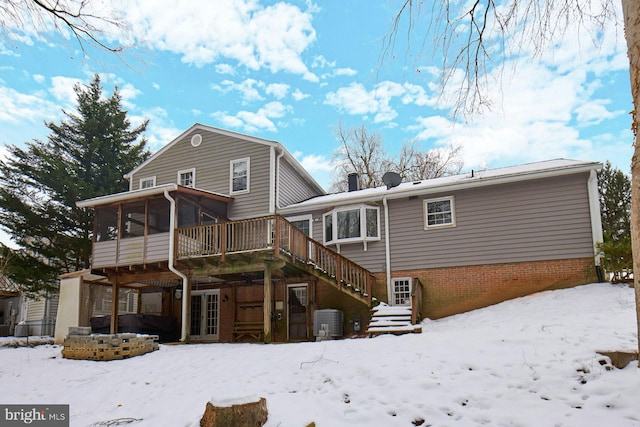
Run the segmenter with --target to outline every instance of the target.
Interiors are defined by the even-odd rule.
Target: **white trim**
[[[595,265],[598,266],[601,264],[602,255],[597,247],[599,243],[603,242],[603,232],[600,212],[601,212],[597,179],[597,171],[592,170],[587,182],[589,205],[594,253]]]
[[[183,186],[188,187],[195,188],[196,186],[196,168],[192,168],[188,169],[180,170],[177,173],[177,178],[176,183]],[[192,175],[192,184],[190,185],[185,185],[181,183],[181,175],[183,174],[187,174],[189,173],[193,174]]]
[[[203,341],[219,341],[221,327],[220,322],[221,308],[222,302],[220,289],[208,289],[204,290],[192,290],[190,297],[199,296],[202,300],[200,323],[201,335],[193,335],[191,332],[190,338],[196,341],[202,340]],[[207,308],[203,297],[209,295],[217,295],[217,310],[216,314],[217,334],[201,334],[206,330],[207,316]],[[191,322],[193,314],[190,314],[189,322]],[[191,309],[191,301],[189,301],[189,306]],[[183,300],[185,297],[183,294]]]
[[[270,171],[269,194],[269,214],[276,214],[276,190],[277,186],[276,177],[276,160],[275,149],[272,145],[270,148]]]
[[[429,230],[439,228],[447,228],[456,226],[455,201],[454,196],[445,196],[447,197],[442,197],[430,199],[423,199],[423,224],[425,230]],[[439,202],[441,201],[449,201],[450,203],[451,223],[436,224],[430,225],[428,223],[428,210],[427,205],[430,203]]]
[[[149,177],[144,177],[139,179],[139,184],[138,188],[141,189],[142,189],[151,188],[156,186],[156,175]],[[148,180],[152,181],[152,185],[149,187],[145,187],[143,188],[143,182],[146,181],[150,181]]]
[[[230,179],[229,184],[229,190],[231,195],[241,194],[245,194],[250,192],[250,157],[246,157],[244,158],[230,160],[229,179]],[[234,191],[233,188],[233,181],[234,177],[233,174],[233,170],[234,164],[243,162],[246,162],[246,188],[242,190]]]

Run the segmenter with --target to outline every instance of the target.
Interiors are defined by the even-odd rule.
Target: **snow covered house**
[[[122,329],[120,324],[176,329],[175,337],[185,341],[228,342],[249,340],[271,342],[310,340],[319,335],[362,334],[369,320],[373,300],[410,308],[415,323],[420,317],[442,317],[545,289],[571,286],[596,281],[598,259],[594,245],[602,239],[595,172],[602,164],[567,160],[556,160],[417,182],[401,183],[392,175],[386,187],[359,190],[356,177],[351,177],[349,192],[328,195],[281,144],[196,123],[128,174],[130,191],[77,202],[79,207],[95,209],[92,270],[61,278],[61,305],[70,316],[58,320],[57,341],[69,326],[99,326],[113,333]],[[98,302],[102,311],[111,310],[109,318],[95,318]],[[111,304],[109,295],[117,295],[119,304]]]

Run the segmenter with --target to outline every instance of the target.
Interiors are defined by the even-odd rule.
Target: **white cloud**
[[[593,97],[594,90],[601,86],[587,70],[578,68],[560,75],[541,62],[518,63],[516,73],[489,88],[491,93],[500,94],[499,103],[500,108],[486,112],[467,123],[458,123],[439,115],[419,118],[414,125],[407,128],[421,140],[428,140],[437,145],[453,144],[462,145],[465,167],[496,166],[562,157],[589,160],[604,160],[600,146],[611,145],[602,141],[608,137],[599,137],[597,125],[603,121],[620,116],[624,112],[608,110],[609,100]],[[582,136],[583,131],[596,137]]]
[[[577,116],[576,118],[580,126],[587,126],[599,124],[604,120],[609,119],[625,113],[622,111],[609,111],[606,107],[606,105],[610,104],[610,100],[602,99],[595,99],[578,106],[575,110]]]
[[[354,115],[374,115],[373,123],[385,123],[391,126],[395,125],[389,122],[398,117],[398,111],[391,105],[395,99],[400,99],[403,104],[414,104],[420,106],[427,105],[431,102],[427,97],[425,91],[415,84],[401,84],[390,81],[384,81],[375,85],[373,89],[369,91],[360,83],[353,83],[349,86],[340,88],[334,92],[330,92],[326,96],[324,103],[336,107],[339,111]]]
[[[336,69],[334,75],[339,76],[353,76],[357,74],[357,71],[351,68],[338,68],[340,69]]]
[[[44,83],[46,79],[45,76],[44,76],[40,74],[34,74],[33,77],[34,81],[35,81],[40,84]]]
[[[222,74],[235,75],[235,69],[229,64],[215,64],[215,69],[218,74]]]
[[[284,98],[287,94],[290,87],[288,84],[274,83],[266,86],[265,91],[266,94],[274,96],[276,99],[280,99]]]
[[[46,95],[38,92],[30,94],[26,94],[7,87],[0,87],[0,122],[9,123],[13,125],[22,123],[27,124],[40,123],[44,120],[52,120],[59,115],[60,108],[58,104],[53,103],[46,99]]]
[[[281,71],[301,75],[305,80],[314,81],[319,80],[304,64],[302,54],[316,40],[316,32],[312,25],[312,15],[316,10],[310,7],[305,12],[296,6],[281,2],[265,6],[253,0],[219,2],[181,1],[178,8],[173,0],[139,0],[135,2],[122,2],[121,7],[126,10],[127,18],[132,24],[127,42],[133,41],[146,44],[155,49],[168,51],[181,55],[183,62],[200,66],[211,63],[221,58],[235,61],[251,70],[267,69],[274,73]],[[220,70],[230,71],[228,67]]]
[[[49,91],[54,98],[64,104],[64,106],[71,105],[76,102],[76,95],[74,89],[75,84],[83,83],[80,79],[61,76],[55,76],[51,78],[51,87]]]
[[[211,85],[212,89],[225,93],[232,91],[237,91],[241,93],[244,103],[264,100],[257,88],[265,88],[265,82],[260,82],[254,79],[247,79],[240,83],[236,83],[230,80],[225,80],[219,85]]]
[[[230,115],[226,112],[216,112],[210,115],[217,120],[221,121],[226,126],[241,129],[246,132],[258,132],[262,130],[273,132],[277,131],[276,125],[274,124],[273,119],[278,119],[283,117],[292,110],[292,108],[279,102],[270,102],[256,112],[248,111],[239,111],[234,115]]]
[[[310,95],[304,93],[298,89],[297,89],[292,93],[292,96],[296,101],[300,101],[306,98],[310,97]]]

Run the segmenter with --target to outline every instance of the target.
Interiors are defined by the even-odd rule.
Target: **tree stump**
[[[200,427],[225,427],[234,426],[261,427],[266,423],[268,416],[267,406],[265,398],[260,398],[260,401],[233,405],[224,407],[222,406],[214,406],[211,402],[207,402],[206,408],[200,422]]]

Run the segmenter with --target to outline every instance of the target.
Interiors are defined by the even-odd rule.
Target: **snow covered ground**
[[[318,426],[524,426],[640,426],[640,372],[635,361],[623,369],[612,369],[597,350],[634,350],[637,346],[633,290],[622,285],[594,284],[571,289],[545,292],[461,315],[435,321],[425,321],[422,334],[295,344],[254,345],[250,344],[161,345],[158,351],[123,361],[102,362],[63,360],[60,346],[44,345],[32,348],[0,347],[0,404],[70,404],[71,426],[103,426],[113,419],[138,419],[129,426],[197,426],[207,401],[230,403],[266,397],[269,411],[268,427],[305,426],[313,421]]]

